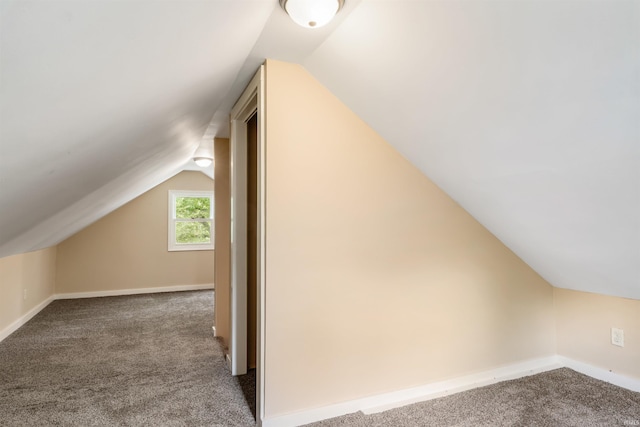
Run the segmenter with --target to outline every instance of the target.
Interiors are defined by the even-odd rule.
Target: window
[[[169,212],[168,251],[203,250],[214,250],[213,233],[213,192],[199,191],[181,191],[169,190]]]

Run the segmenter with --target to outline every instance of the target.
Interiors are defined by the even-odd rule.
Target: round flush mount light
[[[202,168],[206,168],[210,166],[213,162],[213,138],[203,138],[203,140],[199,143],[198,147],[194,153],[192,159],[198,166]]]
[[[318,28],[323,26],[330,22],[336,14],[344,5],[344,0],[279,0],[281,6],[291,18],[295,22],[299,25],[308,28]]]
[[[211,165],[213,161],[213,159],[208,157],[194,157],[193,159],[198,166],[201,167],[207,167]]]

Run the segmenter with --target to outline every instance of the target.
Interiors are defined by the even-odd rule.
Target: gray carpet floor
[[[226,366],[221,345],[211,334],[213,295],[212,291],[198,291],[103,298],[55,301],[16,332],[0,343],[0,426],[253,426],[255,376],[231,377]],[[356,413],[312,424],[316,427],[361,426],[431,426],[435,427],[518,426],[640,426],[640,395],[585,376],[568,369],[553,371],[485,387],[376,414],[367,415]]]
[[[256,406],[256,369],[249,369],[246,375],[239,376],[237,377],[244,396],[249,406],[251,412],[255,420],[257,407]]]
[[[198,291],[87,299],[54,301],[30,321],[0,344],[0,426],[253,426],[254,420],[237,379],[230,376],[225,363],[221,345],[212,335],[213,311],[213,291]]]
[[[437,399],[410,405],[376,414],[365,415],[361,413],[352,414],[308,425],[316,427],[356,426],[360,427],[391,426],[470,427],[486,426],[541,427],[589,427],[640,426],[640,394],[591,378],[566,368],[555,370],[515,380],[503,382]]]

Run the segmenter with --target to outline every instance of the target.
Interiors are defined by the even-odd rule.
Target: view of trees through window
[[[208,197],[177,197],[175,200],[176,227],[175,234],[177,244],[186,244],[211,243],[211,231],[212,225],[210,213],[211,211],[211,199]]]

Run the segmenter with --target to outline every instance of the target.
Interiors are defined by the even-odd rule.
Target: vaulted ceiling
[[[227,113],[258,66],[268,57],[302,64],[356,113],[554,286],[640,299],[640,2],[633,0],[602,1],[528,0],[521,1],[349,0],[333,24],[311,31],[293,25],[274,0],[119,1],[115,0],[0,0],[0,257],[53,245],[181,170],[193,167],[190,158],[201,141],[227,135]]]

